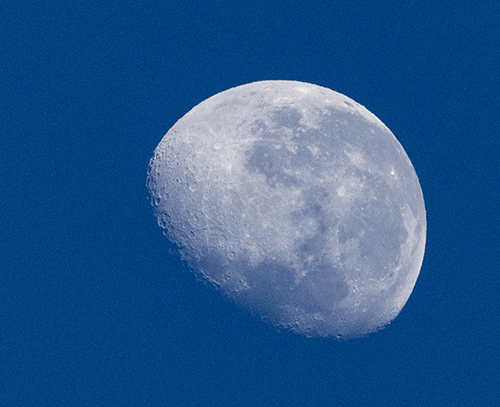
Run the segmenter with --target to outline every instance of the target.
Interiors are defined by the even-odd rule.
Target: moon
[[[376,116],[350,98],[326,88],[304,82],[275,80],[250,83],[218,93],[194,107],[171,128],[158,145],[150,161],[147,184],[158,223],[170,241],[175,244],[188,267],[238,304],[272,324],[309,337],[356,338],[383,328],[397,316],[411,295],[422,265],[426,236],[426,215],[422,191],[414,168],[403,148],[392,133]]]

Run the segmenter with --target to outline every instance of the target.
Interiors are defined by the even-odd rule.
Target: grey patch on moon
[[[392,134],[378,119],[357,103],[340,94],[314,85],[288,81],[264,81],[241,86],[216,95],[197,106],[176,123],[160,143],[150,164],[148,184],[159,223],[170,240],[177,244],[184,259],[190,267],[239,303],[253,310],[273,324],[310,336],[334,336],[355,337],[380,329],[395,318],[408,299],[418,276],[424,252],[426,223],[423,198],[416,174],[404,150]]]

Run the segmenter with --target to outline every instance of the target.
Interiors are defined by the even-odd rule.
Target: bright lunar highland
[[[295,81],[261,81],[233,88],[209,98],[192,109],[171,128],[158,145],[150,162],[147,184],[158,221],[167,237],[176,245],[188,266],[238,303],[271,323],[308,336],[358,337],[382,328],[396,317],[409,298],[418,277],[424,254],[426,234],[426,217],[423,196],[416,173],[405,151],[389,129],[369,111],[348,97],[323,87]]]

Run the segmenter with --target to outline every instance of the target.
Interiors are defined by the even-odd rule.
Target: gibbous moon
[[[426,236],[426,217],[422,191],[415,171],[404,149],[387,127],[365,108],[348,97],[323,87],[295,81],[261,81],[233,88],[209,98],[192,109],[171,128],[158,145],[150,162],[147,183],[158,222],[164,233],[178,248],[189,268],[203,277],[236,302],[273,324],[307,336],[347,338],[358,337],[382,328],[396,317],[407,301],[417,280],[423,259]]]

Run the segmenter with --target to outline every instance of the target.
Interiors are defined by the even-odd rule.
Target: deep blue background
[[[409,0],[229,1],[150,0],[138,1],[5,1],[0,4],[0,406],[245,406],[500,406],[500,295],[499,258],[500,1]],[[216,93],[241,84],[266,79],[289,79],[314,83],[341,92],[367,107],[393,131],[408,153],[418,173],[426,202],[428,221],[427,250],[419,279],[407,306],[389,327],[364,339],[345,342],[305,338],[269,327],[239,310],[187,273],[156,225],[145,188],[146,169],[153,150],[170,127],[192,107]]]

